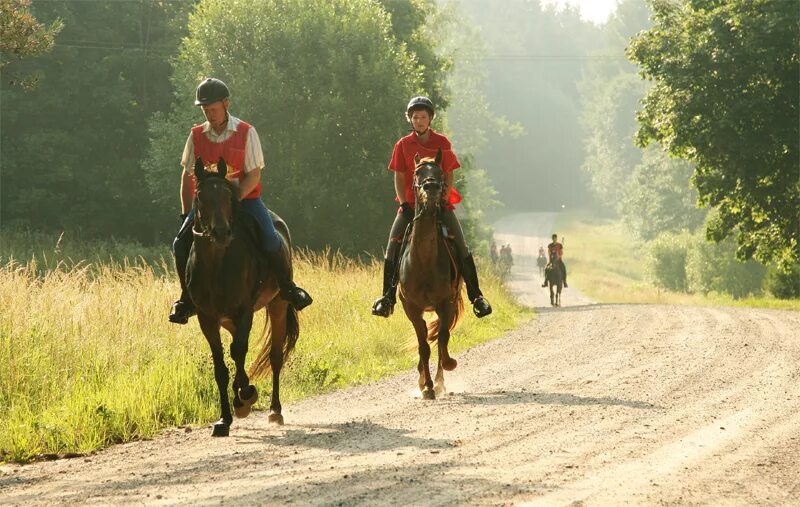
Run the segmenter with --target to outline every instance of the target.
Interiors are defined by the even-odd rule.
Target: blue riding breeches
[[[261,230],[262,249],[267,252],[275,252],[281,248],[282,240],[274,226],[273,222],[267,208],[259,197],[250,199],[245,199],[240,202],[241,210],[255,219]],[[179,273],[184,273],[193,240],[192,228],[195,212],[192,207],[173,242],[173,251]]]

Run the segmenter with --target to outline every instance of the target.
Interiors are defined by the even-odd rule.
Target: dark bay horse
[[[443,179],[443,173],[440,166],[442,155],[440,149],[435,158],[425,158],[415,157],[414,189],[416,196],[415,216],[408,241],[400,259],[399,270],[399,296],[406,314],[415,329],[419,355],[418,369],[419,373],[419,385],[423,399],[435,399],[436,395],[445,393],[443,370],[454,370],[458,362],[448,354],[448,344],[451,330],[455,327],[463,313],[463,301],[461,295],[463,280],[453,261],[454,257],[441,231],[439,211],[446,190]],[[428,342],[438,342],[439,359],[435,387],[431,378],[429,363],[431,350]],[[438,318],[428,326],[423,318],[425,311],[435,311]],[[451,266],[455,274],[451,274]]]
[[[216,173],[207,172],[199,158],[195,164],[196,192],[194,201],[195,213],[193,232],[195,236],[186,271],[187,288],[196,308],[200,327],[211,348],[215,375],[220,397],[221,419],[214,424],[212,436],[227,436],[233,420],[228,395],[229,371],[225,364],[220,328],[224,327],[233,336],[230,351],[236,369],[233,384],[233,404],[236,417],[246,417],[258,397],[255,386],[251,385],[245,365],[249,337],[255,312],[266,306],[267,324],[264,331],[264,345],[250,369],[250,376],[258,378],[272,372],[272,393],[269,421],[283,425],[279,395],[279,377],[282,366],[295,345],[300,332],[296,309],[277,295],[280,289],[270,267],[263,264],[257,241],[257,227],[250,217],[239,211],[238,190],[225,176],[228,168],[220,157]],[[273,221],[283,241],[283,254],[291,258],[291,244],[288,228],[280,218],[273,214]]]
[[[550,255],[550,260],[545,269],[545,279],[549,288],[551,306],[561,307],[561,294],[563,285],[562,272],[560,268],[557,254],[554,253]],[[556,292],[554,294],[554,287],[556,288]]]

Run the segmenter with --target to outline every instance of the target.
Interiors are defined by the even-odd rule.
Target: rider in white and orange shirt
[[[226,178],[234,182],[238,187],[241,211],[254,218],[261,230],[261,250],[274,271],[280,290],[280,296],[289,301],[298,311],[312,303],[312,299],[308,293],[294,284],[289,260],[282,252],[282,241],[275,228],[268,210],[261,199],[261,171],[265,164],[261,145],[256,129],[249,124],[229,114],[229,89],[220,79],[207,78],[197,87],[195,105],[200,106],[207,121],[192,128],[184,148],[181,164],[183,168],[181,183],[181,227],[173,243],[173,251],[182,289],[181,297],[174,303],[168,319],[172,323],[185,324],[196,311],[186,289],[185,272],[193,237],[192,230],[194,215],[193,201],[195,193],[194,166],[197,159],[201,160],[207,171],[215,172],[218,160],[222,157],[228,168]]]

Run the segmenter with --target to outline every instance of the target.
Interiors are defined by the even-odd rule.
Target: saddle
[[[443,223],[439,220],[437,229],[439,237],[442,241],[448,254],[450,261],[450,278],[453,283],[457,282],[461,269],[460,263],[457,262],[455,252],[457,252],[454,237]],[[397,258],[402,260],[402,256],[407,246],[414,225],[413,220],[407,227],[403,236]],[[397,262],[392,280],[394,285],[398,284],[399,268],[400,262]]]

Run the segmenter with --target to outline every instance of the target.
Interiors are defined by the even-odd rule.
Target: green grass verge
[[[43,454],[87,453],[114,443],[151,437],[164,427],[207,423],[218,418],[218,398],[209,351],[195,318],[186,327],[169,324],[165,317],[179,290],[166,250],[137,249],[138,261],[128,261],[119,254],[127,249],[121,244],[79,247],[50,239],[47,254],[31,255],[33,246],[5,234],[0,259],[0,414],[0,452],[2,460],[24,462]],[[406,348],[413,329],[400,310],[388,320],[371,316],[369,309],[380,290],[382,262],[360,263],[329,253],[298,255],[295,278],[315,296],[315,303],[300,314],[301,333],[293,359],[282,375],[282,402],[286,402],[349,386],[368,382],[416,366],[416,353]],[[482,288],[495,308],[491,317],[479,320],[468,313],[452,337],[452,351],[457,352],[499,336],[533,317],[531,312],[518,306],[506,293],[499,280],[483,268]],[[260,311],[252,332],[249,358],[255,357],[264,314]],[[258,385],[262,395],[257,408],[269,406],[269,381]],[[25,251],[24,262],[11,260],[12,251]],[[90,251],[104,254],[82,255]]]
[[[573,212],[559,215],[557,228],[568,242],[565,246],[565,258],[568,267],[570,284],[578,288],[589,297],[601,303],[654,303],[711,306],[732,306],[800,310],[800,300],[781,300],[768,295],[737,299],[725,294],[711,293],[707,295],[678,293],[656,287],[647,279],[646,266],[647,245],[632,238],[619,221],[591,217],[585,212]]]

